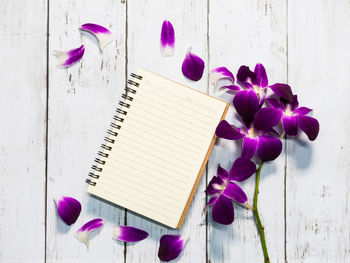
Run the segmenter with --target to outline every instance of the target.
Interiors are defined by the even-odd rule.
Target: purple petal
[[[224,195],[240,203],[246,203],[247,201],[248,200],[246,195],[242,189],[236,184],[232,182],[229,182],[223,194]]]
[[[160,260],[167,262],[172,260],[178,257],[183,249],[185,244],[188,239],[186,236],[182,235],[163,235],[160,240],[160,244],[158,252],[158,256]]]
[[[247,179],[251,176],[256,172],[256,167],[255,163],[248,159],[240,157],[241,158],[236,159],[229,173],[229,178],[230,180],[234,180],[240,182],[241,182]]]
[[[188,52],[183,62],[182,67],[182,72],[184,76],[191,80],[196,81],[200,80],[203,74],[204,68],[204,61],[198,56],[188,51]]]
[[[101,219],[94,219],[86,223],[80,228],[78,230],[75,235],[77,239],[84,243],[89,247],[89,235],[92,231],[101,227],[104,225],[104,221]]]
[[[309,140],[313,141],[317,138],[319,131],[319,122],[314,118],[307,116],[299,115],[298,117],[297,115],[298,124],[301,130],[305,132],[309,139]]]
[[[272,107],[276,109],[282,109],[284,112],[285,107],[284,107],[283,103],[282,103],[279,101],[273,98],[270,98],[266,99],[267,104],[271,107]]]
[[[242,157],[249,159],[251,159],[254,155],[256,152],[257,148],[257,144],[258,142],[256,138],[252,138],[245,136],[247,137],[244,137],[242,145]]]
[[[280,140],[270,135],[266,135],[259,137],[257,153],[258,157],[263,161],[271,161],[277,158],[280,154],[282,150],[282,144]]]
[[[228,177],[228,173],[225,169],[220,166],[220,165],[219,163],[217,171],[217,175],[223,180],[227,179]]]
[[[209,199],[209,200],[206,206],[204,207],[203,212],[206,212],[209,207],[210,206],[214,204],[217,200],[219,196],[217,195],[213,196]]]
[[[222,190],[222,185],[224,184],[224,180],[222,179],[218,176],[213,176],[213,177],[209,183],[205,191],[208,195],[211,195],[220,193]]]
[[[238,140],[244,137],[244,135],[234,126],[229,124],[226,120],[222,120],[217,127],[215,133],[218,137],[231,140]]]
[[[300,108],[295,109],[294,113],[297,115],[305,115],[311,112],[312,110],[312,109],[305,107],[298,107]]]
[[[173,56],[174,54],[175,39],[175,35],[173,26],[170,21],[164,20],[163,25],[162,23],[161,37],[160,41],[161,45],[161,52],[162,56]]]
[[[214,86],[216,86],[218,81],[222,79],[227,79],[231,81],[233,84],[235,81],[235,79],[232,73],[225,67],[219,67],[212,70],[211,69],[210,76],[211,82],[212,82]]]
[[[269,86],[274,93],[278,96],[283,98],[291,102],[293,101],[293,94],[290,86],[286,84],[278,83],[277,83],[270,86]]]
[[[115,240],[117,240],[125,242],[135,242],[140,241],[148,237],[148,233],[147,232],[137,228],[129,226],[115,226],[113,230],[113,235],[112,235]]]
[[[84,24],[78,29],[83,30],[92,33],[98,40],[101,51],[103,51],[104,47],[113,41],[114,38],[111,32],[106,28],[100,25],[95,24],[91,23],[86,23],[88,24]]]
[[[84,45],[79,46],[81,47],[68,51],[54,51],[57,58],[57,60],[58,66],[63,67],[68,67],[79,61],[82,57],[84,55],[85,49]]]
[[[55,198],[55,201],[57,205],[57,210],[59,215],[64,222],[68,225],[75,223],[80,214],[81,210],[81,205],[79,201],[71,197],[69,197],[61,196],[63,197]]]
[[[281,110],[270,107],[266,107],[259,110],[255,116],[254,121],[254,127],[258,130],[266,131],[277,125],[280,121],[283,113]]]
[[[212,210],[212,217],[215,222],[225,225],[228,225],[232,223],[234,219],[234,213],[232,201],[227,197],[223,195],[220,195],[220,196],[214,204]]]
[[[250,83],[245,81],[241,83],[243,84],[241,85],[243,85],[245,89],[254,89],[253,85]]]
[[[220,88],[226,88],[233,91],[237,91],[241,89],[239,86],[235,85],[226,85],[228,86],[223,86]]]
[[[235,96],[233,100],[233,104],[236,109],[236,110],[241,117],[245,120],[251,120],[253,119],[255,114],[258,110],[259,108],[259,100],[257,95],[254,90],[243,90],[238,92]]]
[[[242,65],[239,69],[237,75],[237,77],[238,81],[242,82],[249,81],[253,80],[255,77],[255,73],[250,70],[248,66]]]
[[[282,122],[283,128],[287,135],[294,136],[296,136],[298,131],[298,126],[297,117],[295,116],[283,116],[282,118]]]
[[[256,85],[263,88],[267,86],[268,84],[268,80],[265,68],[264,67],[262,64],[258,63],[258,65],[257,63],[254,70],[255,76],[255,78],[253,82]]]
[[[291,111],[293,111],[297,108],[299,104],[298,100],[297,95],[293,95],[293,98],[290,104],[291,106]]]

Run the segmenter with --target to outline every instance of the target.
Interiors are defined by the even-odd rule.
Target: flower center
[[[247,137],[252,138],[256,138],[257,135],[256,132],[253,127],[252,127],[248,129],[247,132]]]
[[[287,116],[293,116],[293,111],[291,110],[291,106],[292,105],[288,104],[287,103],[286,108],[284,112],[284,115]]]

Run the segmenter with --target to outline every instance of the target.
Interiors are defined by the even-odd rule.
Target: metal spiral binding
[[[109,144],[115,144],[115,139],[110,137],[117,137],[119,133],[112,129],[116,129],[120,130],[122,127],[121,123],[125,122],[123,117],[119,116],[121,115],[127,115],[125,108],[129,109],[131,107],[131,103],[127,103],[126,100],[130,102],[134,99],[131,94],[136,94],[137,90],[133,88],[127,87],[125,89],[125,93],[120,96],[125,100],[117,103],[125,109],[117,108],[116,111],[120,115],[118,116],[116,115],[113,116],[113,120],[116,122],[111,122],[110,125],[111,129],[106,130],[109,137],[104,137],[104,141],[105,141]],[[96,186],[97,182],[92,180],[92,178],[96,180],[100,178],[100,175],[95,173],[102,172],[103,168],[99,166],[105,165],[106,161],[102,158],[108,158],[109,154],[105,151],[112,151],[112,146],[105,144],[101,144],[102,151],[98,151],[99,157],[94,159],[97,165],[92,165],[91,169],[95,171],[89,172],[88,177],[92,177],[85,180],[85,182],[92,186]],[[130,75],[134,80],[128,80],[127,83],[132,86],[139,87],[139,83],[135,80],[142,80],[142,76],[132,73]],[[120,122],[120,125],[115,123]]]

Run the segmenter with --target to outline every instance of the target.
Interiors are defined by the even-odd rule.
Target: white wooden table
[[[186,233],[190,238],[183,253],[176,262],[248,262],[263,262],[259,238],[251,213],[238,206],[235,210],[235,222],[229,226],[222,226],[212,222],[211,216],[201,214],[206,202],[204,190],[220,162],[227,169],[239,154],[234,143],[220,140],[215,147],[181,231],[168,229],[125,210],[87,195],[84,181],[105,134],[109,122],[125,85],[127,75],[141,67],[148,69],[205,92],[212,94],[212,87],[208,79],[208,70],[218,66],[228,66],[234,73],[242,63],[253,67],[258,62],[263,63],[267,69],[270,82],[288,82],[299,96],[300,104],[312,107],[322,127],[317,142],[309,143],[305,136],[286,142],[286,151],[274,162],[263,168],[259,204],[266,233],[271,262],[350,262],[350,131],[350,0],[220,0],[215,1],[189,0],[178,1],[170,0],[101,0],[97,1],[77,0],[1,0],[0,5],[0,121],[0,262],[158,262],[157,252],[160,236],[166,233]],[[83,210],[76,224],[68,228],[58,219],[53,197],[57,195],[74,196],[82,202]],[[206,65],[204,77],[198,82],[190,84],[181,74],[181,63],[189,47],[204,59]],[[111,238],[112,225],[125,223],[148,231],[151,237],[132,246],[114,242]],[[116,40],[100,53],[95,39],[78,31],[79,26],[87,21],[107,26],[116,35]],[[176,57],[166,58],[160,57],[159,42],[161,23],[165,18],[173,22],[176,35]],[[74,238],[74,233],[81,224],[97,216],[107,220],[104,229],[92,239],[89,250]],[[70,69],[58,69],[53,51],[78,47],[82,42],[87,48],[82,60]],[[254,182],[253,178],[243,185],[252,203]],[[233,120],[233,109],[228,113],[228,120]]]

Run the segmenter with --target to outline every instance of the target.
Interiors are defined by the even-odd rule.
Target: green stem
[[[254,197],[254,201],[253,205],[254,211],[253,209],[254,218],[256,222],[260,237],[261,241],[262,248],[264,256],[264,262],[266,263],[270,263],[270,261],[267,250],[266,242],[265,238],[264,227],[261,222],[259,213],[257,205],[258,205],[259,181],[260,183],[260,173],[263,166],[264,162],[261,162],[258,169],[256,173],[256,181]]]

